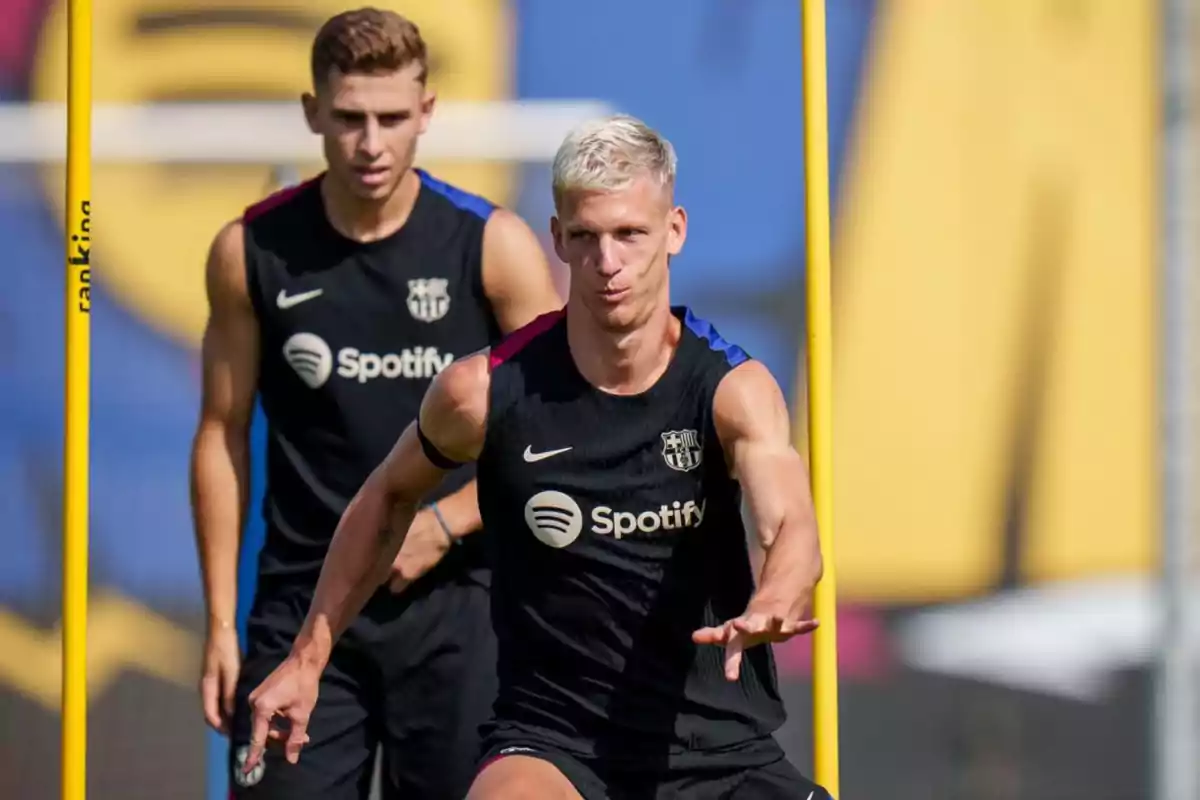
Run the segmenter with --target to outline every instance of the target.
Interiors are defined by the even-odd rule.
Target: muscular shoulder
[[[488,217],[483,236],[483,251],[484,263],[483,274],[485,291],[491,296],[508,294],[517,286],[526,285],[530,277],[546,277],[548,266],[543,248],[529,225],[518,215],[506,209],[498,208]]]
[[[444,455],[457,461],[466,462],[476,459],[482,447],[488,412],[488,399],[490,383],[489,354],[486,349],[459,359],[446,368],[433,380],[422,404],[420,415],[421,428]]]
[[[534,244],[541,246],[529,225],[517,214],[505,208],[496,207],[488,217],[484,230],[484,247],[494,249],[507,246]]]
[[[237,307],[249,305],[245,258],[245,224],[240,218],[226,223],[215,235],[210,246],[206,267],[206,285],[210,303],[216,311],[220,307]]]
[[[502,330],[509,332],[517,330],[542,315],[560,308],[563,302],[555,286],[544,249],[529,225],[519,215],[498,207],[488,219],[483,236],[482,281],[484,292],[492,306]]]
[[[732,463],[738,444],[748,442],[769,443],[786,447],[790,446],[790,420],[785,399],[777,381],[761,362],[748,359],[732,369],[720,380],[713,398],[713,417],[716,431],[728,458]]]

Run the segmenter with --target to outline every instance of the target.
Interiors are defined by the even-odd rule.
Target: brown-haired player
[[[317,34],[312,51],[313,91],[302,99],[309,126],[323,138],[327,169],[318,178],[268,197],[222,228],[212,243],[206,270],[210,315],[204,338],[202,407],[191,462],[194,517],[209,620],[201,691],[207,722],[231,737],[231,776],[235,797],[338,799],[367,797],[377,747],[383,744],[385,797],[462,798],[470,783],[479,750],[478,727],[489,714],[495,689],[495,646],[488,609],[488,582],[473,471],[459,470],[425,499],[394,562],[378,564],[375,592],[333,653],[320,678],[321,705],[307,721],[309,751],[301,764],[272,754],[259,769],[241,770],[250,736],[249,693],[286,657],[304,619],[331,537],[347,504],[415,416],[430,381],[456,358],[478,350],[561,304],[537,238],[517,216],[414,168],[415,149],[435,110],[424,43],[416,26],[395,13],[365,8],[331,18]],[[248,428],[257,396],[268,420],[266,497],[261,511],[267,526],[243,660],[234,628],[238,551],[248,489]]]

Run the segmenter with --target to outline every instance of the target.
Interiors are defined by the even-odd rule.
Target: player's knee
[[[506,756],[488,763],[478,774],[469,791],[466,800],[581,800],[580,796],[561,772],[550,763],[540,759],[526,756]]]

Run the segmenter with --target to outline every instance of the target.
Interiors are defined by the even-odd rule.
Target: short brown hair
[[[418,81],[425,83],[428,72],[428,62],[426,46],[418,28],[411,20],[394,12],[370,7],[340,13],[329,19],[317,33],[312,47],[311,64],[314,87],[319,88],[328,80],[331,72],[335,70],[341,74],[391,72],[402,69],[415,62],[421,66]]]

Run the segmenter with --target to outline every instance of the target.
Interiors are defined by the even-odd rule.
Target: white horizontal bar
[[[308,131],[299,102],[260,102],[256,103],[218,103],[96,104],[92,119],[93,160],[100,161],[210,163],[272,163],[320,160],[320,140]],[[429,130],[419,145],[422,159],[550,161],[567,131],[579,122],[611,112],[602,102],[580,100],[461,103],[440,102]],[[66,140],[65,105],[60,103],[0,103],[0,163],[60,162],[65,158]]]

